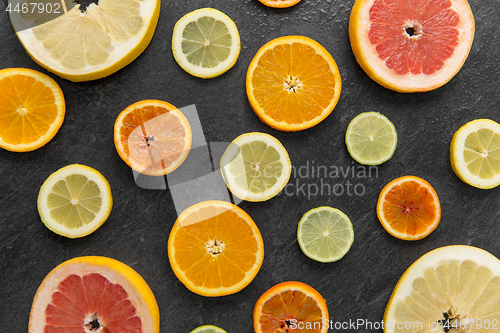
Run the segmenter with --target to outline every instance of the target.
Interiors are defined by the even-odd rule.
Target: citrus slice
[[[260,2],[269,7],[278,8],[285,8],[290,7],[300,2],[302,0],[259,0]]]
[[[303,216],[298,225],[297,235],[298,243],[304,254],[314,260],[325,263],[332,262],[339,260],[349,251],[354,239],[354,234],[353,227],[349,218],[344,213],[337,209],[329,207],[319,207],[309,211]]]
[[[194,76],[202,78],[211,78],[216,77],[224,73],[234,66],[239,56],[240,50],[240,39],[237,27],[231,19],[223,13],[213,8],[202,8],[189,13],[182,17],[176,24],[174,28],[172,40],[172,49],[175,60],[185,71]]]
[[[466,183],[475,187],[483,189],[488,189],[496,187],[500,184],[500,125],[492,120],[486,119],[478,119],[468,123],[460,128],[454,135],[450,147],[450,157],[452,168],[459,178]]]
[[[190,332],[193,333],[227,333],[226,331],[218,327],[211,325],[203,325]]]
[[[441,213],[440,203],[437,194],[431,185],[423,179],[413,176],[405,176],[393,180],[382,189],[377,204],[377,216],[383,227],[392,235],[397,238],[405,240],[418,240],[427,236],[436,228],[440,221]]]
[[[436,249],[424,255],[409,267],[398,282],[387,305],[384,317],[385,333],[406,332],[494,332],[499,328],[500,314],[498,310],[500,297],[500,261],[488,252],[471,246],[455,245]]]
[[[304,36],[286,36],[272,40],[260,48],[250,64],[247,72],[246,85],[247,95],[252,109],[263,122],[276,129],[286,131],[297,131],[309,128],[324,120],[332,111],[338,102],[341,90],[341,77],[336,63],[328,51],[316,41]]]
[[[121,158],[133,169],[146,175],[155,176],[165,175],[175,170],[183,163],[190,151],[192,140],[192,132],[188,121],[181,111],[167,102],[156,100],[145,100],[132,104],[119,114],[116,120],[114,128],[114,140],[117,151]]]
[[[38,199],[38,209],[42,222],[52,231],[60,235],[70,238],[76,238],[85,236],[93,232],[97,229],[106,221],[110,214],[112,207],[112,199],[111,190],[108,182],[101,173],[94,169],[83,165],[73,164],[60,169],[49,176],[40,189]]]
[[[50,77],[34,70],[21,68],[10,68],[0,70],[0,147],[11,151],[20,152],[31,151],[41,147],[50,141],[58,131],[64,119],[65,111],[65,102],[63,94],[57,83]]]
[[[270,135],[263,133],[253,132],[240,135],[228,146],[221,159],[220,163],[220,167],[223,179],[231,192],[239,198],[249,201],[265,201],[275,196],[282,190],[289,180],[291,173],[291,163],[287,151],[278,140]]]
[[[272,333],[279,332],[298,333],[302,332],[315,333],[326,333],[328,330],[328,322],[329,318],[328,311],[324,298],[314,289],[306,284],[299,282],[291,281],[281,283],[267,290],[257,301],[254,308],[253,317],[254,329],[256,333]]]
[[[134,60],[145,50],[153,36],[159,16],[160,0],[99,0],[98,6],[93,2],[82,12],[78,4],[64,14],[44,24],[16,32],[17,36],[28,53],[39,65],[63,78],[73,81],[86,81],[101,78],[111,74],[126,66]]]
[[[445,84],[460,70],[468,55],[474,38],[474,19],[467,0],[432,0],[422,1],[392,0],[356,0],[350,16],[349,33],[352,49],[357,61],[366,73],[375,81],[385,87],[400,92],[419,92],[433,90]]]
[[[37,291],[32,304],[29,325],[29,333],[88,332],[124,332],[159,333],[159,309],[152,291],[140,275],[130,267],[116,260],[104,257],[87,256],[75,258],[62,263],[51,271],[43,281]]]
[[[193,292],[205,296],[222,296],[236,293],[248,285],[254,278],[261,267],[264,255],[264,249],[262,237],[257,227],[251,218],[240,208],[232,204],[221,201],[206,201],[194,205],[188,208],[180,214],[171,231],[168,242],[168,255],[171,266],[175,274],[186,287]]]
[[[361,164],[368,165],[379,165],[389,160],[395,152],[397,144],[397,135],[396,130],[392,122],[384,116],[377,112],[366,112],[358,115],[350,122],[346,132],[346,142],[347,148],[352,158]]]

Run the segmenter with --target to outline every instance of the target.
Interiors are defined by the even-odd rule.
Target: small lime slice
[[[332,262],[339,260],[349,251],[354,239],[354,234],[353,227],[349,219],[344,213],[337,209],[325,206],[313,209],[309,211],[303,216],[298,225],[297,237],[299,245],[305,255],[314,260],[325,263]]]
[[[379,165],[389,160],[394,153],[397,145],[397,135],[395,127],[389,119],[377,112],[366,112],[360,114],[351,121],[347,129],[346,136],[346,143],[348,151],[354,160],[361,164],[368,165]]]
[[[211,325],[204,325],[197,328],[190,332],[191,333],[227,333],[226,331],[218,327]]]
[[[187,14],[178,21],[174,28],[172,42],[172,50],[176,61],[184,70],[192,75],[203,78],[212,78],[220,75],[227,71],[235,64],[240,52],[240,40],[239,33],[236,26],[232,20],[222,12],[212,8],[203,8],[194,11]]]

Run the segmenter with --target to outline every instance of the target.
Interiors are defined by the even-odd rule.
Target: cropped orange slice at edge
[[[278,8],[285,8],[290,7],[300,2],[302,0],[259,0],[261,3],[269,7]]]
[[[121,112],[115,123],[114,132],[115,147],[121,158],[133,169],[146,175],[155,176],[165,175],[177,169],[185,160],[191,147],[192,135],[190,124],[182,112],[172,105],[166,102],[157,100],[144,100],[131,105]]]
[[[440,221],[441,213],[440,203],[437,194],[431,185],[426,181],[418,177],[412,176],[405,176],[392,181],[384,187],[380,194],[377,205],[377,215],[383,227],[392,235],[397,238],[405,240],[418,240],[427,236],[436,228]]]
[[[34,70],[21,68],[9,68],[0,70],[0,147],[11,151],[20,152],[30,151],[40,148],[51,140],[58,131],[64,119],[65,111],[65,102],[63,94],[57,83],[50,77]]]
[[[257,274],[262,264],[264,253],[263,241],[260,232],[250,216],[240,208],[230,203],[221,201],[206,201],[193,205],[180,214],[171,231],[168,242],[168,255],[171,266],[175,274],[188,289],[195,293],[206,296],[221,296],[236,293],[249,284]]]

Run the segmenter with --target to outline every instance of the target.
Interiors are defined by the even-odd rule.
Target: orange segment
[[[419,177],[411,176],[406,176],[394,180],[385,186],[380,194],[377,205],[377,214],[380,221],[384,228],[392,235],[400,239],[407,240],[418,240],[427,236],[436,228],[439,223],[441,215],[441,210],[439,200],[435,191],[429,183]]]
[[[302,0],[259,0],[260,2],[269,7],[280,8],[285,8],[290,7],[300,2]]]
[[[173,227],[168,240],[168,254],[170,263],[174,272],[181,282],[185,284],[188,289],[198,294],[206,296],[221,296],[235,293],[247,286],[255,277],[261,266],[264,254],[264,248],[261,234],[252,219],[240,208],[227,202],[217,201],[205,201],[192,206],[185,210],[178,218]]]
[[[248,69],[246,84],[247,94],[250,104],[255,112],[263,122],[276,129],[286,131],[297,131],[309,128],[319,123],[331,113],[338,101],[341,90],[341,80],[339,70],[332,56],[317,42],[309,38],[301,36],[287,36],[275,39],[266,44],[257,52]]]
[[[192,136],[190,125],[185,116],[176,108],[169,103],[157,100],[144,100],[131,105],[121,112],[115,123],[114,134],[115,146],[121,158],[133,169],[144,174],[154,176],[165,175],[177,169],[187,157],[191,146]]]
[[[65,112],[65,102],[63,94],[57,83],[51,78],[44,74],[33,70],[21,68],[0,69],[0,147],[12,151],[21,152],[34,150],[44,145],[52,139],[62,124]]]
[[[255,306],[253,315],[254,329],[256,333],[271,333],[280,332],[297,333],[301,332],[316,333],[326,333],[329,327],[328,322],[329,316],[325,300],[315,289],[303,283],[291,281],[278,284],[267,291],[260,297]]]

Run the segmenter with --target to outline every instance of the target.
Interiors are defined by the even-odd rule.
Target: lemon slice
[[[175,60],[185,71],[194,76],[202,78],[211,78],[216,77],[224,73],[232,67],[237,61],[240,51],[240,39],[237,27],[231,19],[223,13],[213,8],[202,8],[189,13],[182,17],[176,24],[174,28],[172,42],[172,49]]]
[[[58,234],[70,238],[76,238],[85,236],[91,233],[101,226],[106,220],[110,214],[112,206],[112,197],[109,184],[105,178],[95,169],[82,165],[74,164],[62,168],[50,175],[41,187],[38,198],[38,210],[41,217],[42,221],[49,229]]]
[[[383,163],[390,159],[394,153],[397,145],[397,135],[395,127],[389,119],[377,112],[365,112],[355,117],[350,123],[346,132],[346,143],[348,151],[354,160],[361,164],[368,165],[378,165]]]
[[[60,17],[38,26],[28,29],[15,32],[28,53],[39,65],[63,78],[73,81],[88,81],[108,76],[127,65],[135,59],[145,50],[153,36],[159,16],[160,0],[99,0],[98,5],[91,3],[83,13],[77,5]]]
[[[197,328],[190,332],[193,333],[226,333],[226,331],[218,327],[211,325],[205,325]]]
[[[337,209],[329,207],[319,207],[309,211],[303,216],[298,225],[297,236],[299,245],[305,255],[314,260],[325,263],[339,260],[349,251],[354,239],[354,233],[352,224],[349,218],[344,213]]]
[[[468,123],[462,127],[455,133],[451,142],[450,151],[450,159],[453,170],[462,181],[477,188],[486,189],[494,188],[500,184],[500,125],[492,120],[486,119],[478,119]]]
[[[220,165],[223,178],[230,191],[239,198],[249,201],[265,201],[275,196],[282,190],[289,180],[291,173],[291,163],[287,152],[281,143],[275,138],[270,135],[263,133],[254,132],[244,134],[236,138],[227,148],[221,159]]]
[[[500,314],[499,310],[500,292],[500,261],[495,257],[486,251],[470,246],[455,245],[439,248],[424,255],[408,268],[397,284],[387,305],[384,317],[385,333],[406,332],[493,332],[500,328]]]

